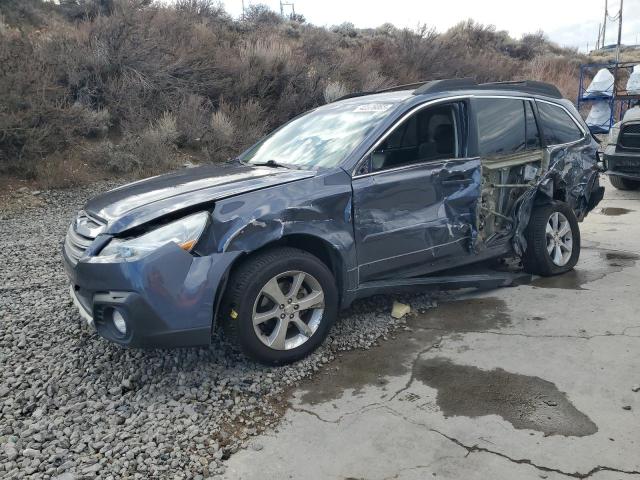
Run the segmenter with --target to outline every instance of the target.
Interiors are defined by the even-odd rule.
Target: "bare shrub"
[[[235,132],[235,128],[230,115],[225,108],[218,108],[211,116],[211,142],[214,147],[219,148],[227,148],[231,146]]]
[[[101,109],[93,110],[78,103],[76,103],[71,107],[70,111],[78,117],[74,123],[78,126],[75,127],[74,133],[81,136],[92,138],[102,137],[106,135],[111,125],[111,115],[107,109]]]
[[[251,99],[238,105],[234,106],[224,101],[220,101],[220,107],[211,115],[211,132],[209,141],[207,145],[207,152],[210,159],[216,161],[226,160],[244,150],[265,134],[267,125],[263,120],[263,109],[257,101]]]
[[[276,25],[282,23],[282,18],[267,6],[263,4],[253,4],[248,6],[244,13],[243,20],[254,25]]]
[[[92,146],[89,153],[93,165],[98,166],[113,173],[150,172],[159,172],[164,171],[177,165],[177,155],[175,143],[179,137],[175,117],[166,111],[158,120],[150,125],[139,135],[128,131],[119,145],[107,140]]]
[[[219,1],[213,0],[176,0],[175,7],[178,12],[182,12],[197,16],[216,17],[228,17],[227,13],[223,9]]]
[[[39,186],[45,189],[60,188],[69,188],[87,183],[91,178],[87,162],[83,155],[78,155],[77,151],[70,150],[64,153],[56,152],[42,159],[35,167],[35,177]]]
[[[324,90],[324,98],[326,103],[330,103],[348,94],[349,93],[347,87],[342,83],[338,81],[329,81]]]
[[[210,129],[209,121],[210,117],[211,107],[210,101],[204,97],[192,94],[188,94],[183,97],[176,113],[176,124],[179,135],[177,142],[179,146],[195,148],[199,147]]]
[[[269,130],[304,111],[356,91],[373,91],[394,85],[439,78],[473,77],[480,81],[532,78],[556,83],[564,94],[573,99],[577,85],[575,62],[580,57],[575,51],[562,49],[548,41],[540,31],[515,40],[506,33],[468,20],[441,34],[423,25],[415,29],[399,29],[387,24],[375,29],[359,29],[347,23],[329,29],[304,23],[302,18],[286,19],[262,5],[251,5],[241,21],[232,20],[214,0],[179,0],[175,2],[152,2],[148,0],[65,0],[59,3],[36,0],[0,0],[0,131],[0,172],[32,177],[67,171],[80,176],[79,170],[69,167],[68,151],[87,156],[91,164],[107,171],[134,175],[173,168],[184,155],[204,156],[215,162],[235,156]]]
[[[380,90],[386,87],[389,87],[394,84],[394,82],[382,75],[377,71],[374,70],[368,73],[364,80],[363,87],[363,91],[372,91],[372,92]]]
[[[252,66],[256,63],[261,63],[267,67],[269,67],[287,62],[291,56],[291,49],[286,43],[276,38],[260,38],[255,41],[246,43],[240,48],[239,55],[242,60]]]
[[[172,166],[175,162],[175,144],[179,137],[175,117],[166,111],[160,118],[146,129],[140,136],[137,142],[134,141],[130,148],[132,152],[139,160],[144,167],[151,167],[158,170],[162,170]]]
[[[140,171],[144,166],[141,159],[128,150],[128,144],[121,145],[117,145],[109,141],[104,141],[92,146],[88,150],[88,157],[93,165],[109,172],[119,174],[130,173],[136,171]]]
[[[573,100],[577,97],[578,91],[578,85],[577,78],[579,74],[579,66],[578,62],[569,62],[566,58],[554,56],[538,56],[526,64],[520,78],[550,82],[557,86],[558,88],[565,97]]]

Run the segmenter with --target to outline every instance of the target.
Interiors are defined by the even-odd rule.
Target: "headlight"
[[[139,258],[146,255],[168,243],[173,242],[188,252],[195,246],[206,226],[209,216],[208,212],[201,212],[186,217],[163,226],[149,232],[139,237],[127,240],[112,239],[100,253],[99,257],[113,257],[114,259]]]

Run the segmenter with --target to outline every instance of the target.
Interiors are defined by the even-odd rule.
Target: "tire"
[[[538,206],[533,210],[527,227],[524,234],[527,242],[527,249],[523,257],[523,263],[525,270],[529,273],[545,276],[551,276],[561,274],[573,269],[579,259],[580,251],[580,231],[576,217],[572,209],[565,202],[553,201],[552,203]],[[554,219],[558,219],[558,226],[554,229]],[[570,229],[563,234],[563,227]],[[548,233],[547,224],[550,230]]]
[[[609,179],[611,183],[616,189],[621,190],[635,190],[640,188],[640,181],[631,180],[626,178],[615,175],[609,175]]]
[[[269,365],[280,365],[290,363],[307,356],[323,342],[337,316],[339,296],[334,277],[325,264],[316,257],[299,249],[287,247],[270,249],[250,257],[232,272],[222,305],[221,320],[225,337],[238,344],[245,354],[258,362]],[[253,317],[262,314],[263,321],[254,328]],[[296,280],[301,285],[295,294],[291,291]],[[321,298],[322,302],[311,304]],[[286,330],[281,329],[282,325],[286,325]]]

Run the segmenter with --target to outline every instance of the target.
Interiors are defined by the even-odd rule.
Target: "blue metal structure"
[[[603,125],[603,131],[599,133],[606,133],[617,121],[621,120],[626,110],[630,107],[633,100],[640,100],[640,95],[636,94],[629,94],[625,88],[620,88],[619,81],[621,72],[626,70],[627,74],[624,78],[628,78],[637,62],[612,62],[606,63],[598,63],[584,64],[580,65],[580,76],[578,96],[576,104],[579,111],[582,107],[598,101],[608,101],[611,113],[608,125]],[[604,68],[608,69],[614,76],[613,94],[591,95],[585,98],[588,82],[585,86],[585,81],[590,82],[597,72]]]

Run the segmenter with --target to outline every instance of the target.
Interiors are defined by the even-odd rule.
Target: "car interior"
[[[457,158],[459,150],[458,125],[457,117],[454,105],[451,104],[425,109],[411,116],[397,127],[375,150],[371,155],[371,171],[378,171],[421,162],[453,158]]]

